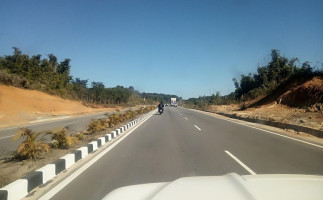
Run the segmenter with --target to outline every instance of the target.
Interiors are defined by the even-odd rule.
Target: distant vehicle
[[[163,113],[164,109],[164,104],[162,102],[156,107],[158,107],[158,111],[160,114],[161,115]]]
[[[102,199],[105,200],[116,200],[123,199],[144,200],[148,199],[157,200],[183,199],[187,200],[204,199],[216,199],[221,200],[232,199],[236,200],[245,199],[291,199],[295,200],[304,199],[322,199],[323,195],[323,176],[309,175],[294,175],[288,174],[284,175],[280,174],[256,175],[245,175],[241,176],[235,173],[231,173],[221,176],[187,177],[178,179],[172,182],[152,183],[122,187],[113,191]]]
[[[163,109],[160,109],[158,110],[160,114],[161,116],[163,112]]]
[[[176,107],[178,106],[177,105],[176,98],[171,98],[171,104],[170,105]],[[175,105],[176,105],[176,106],[175,106]]]

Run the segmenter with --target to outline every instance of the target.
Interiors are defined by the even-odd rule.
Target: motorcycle
[[[160,114],[161,116],[163,112],[163,109],[160,109],[158,110]]]

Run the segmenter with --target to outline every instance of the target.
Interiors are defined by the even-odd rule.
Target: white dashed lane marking
[[[225,153],[226,153],[237,162],[246,170],[247,170],[250,174],[255,175],[257,174],[247,166],[241,161],[236,157],[228,151],[226,149]]]
[[[195,128],[196,128],[200,131],[202,130],[197,126],[195,125],[194,124]]]

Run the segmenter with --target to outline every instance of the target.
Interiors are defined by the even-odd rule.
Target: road
[[[83,116],[79,116],[67,118],[57,119],[57,120],[41,122],[18,127],[4,128],[0,129],[0,159],[5,157],[10,154],[17,149],[22,140],[22,139],[15,141],[14,142],[13,137],[17,132],[20,127],[29,128],[35,131],[53,130],[65,127],[65,126],[69,127],[70,132],[73,133],[79,132],[80,130],[84,130],[92,119],[96,119],[106,117],[103,113],[98,113],[96,114]]]
[[[51,198],[55,200],[64,199],[100,199],[113,190],[119,187],[136,184],[171,181],[181,177],[192,176],[208,176],[221,175],[233,172],[243,175],[248,174],[318,174],[323,175],[323,147],[315,146],[260,130],[183,108],[166,107],[163,115],[155,114],[140,126],[120,138],[115,146],[105,153],[101,153],[101,158],[94,162],[86,168],[82,164],[76,172],[82,172],[77,175],[73,174],[64,177],[65,185],[61,188],[63,182],[57,183],[55,187],[43,192],[43,199]]]

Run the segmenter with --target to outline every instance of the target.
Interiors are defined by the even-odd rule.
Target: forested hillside
[[[300,64],[298,58],[293,58],[289,59],[281,55],[279,50],[273,49],[271,52],[271,60],[266,65],[262,66],[258,66],[255,73],[243,74],[241,75],[240,79],[234,78],[232,79],[235,86],[235,91],[227,95],[223,96],[218,92],[210,96],[205,96],[197,98],[193,98],[189,99],[185,103],[201,107],[209,105],[219,105],[242,102],[248,100],[256,99],[258,97],[267,95],[278,90],[282,87],[285,87],[296,80],[301,84],[309,80],[315,76],[322,76],[323,72],[321,66],[312,67],[309,62],[305,62]]]

